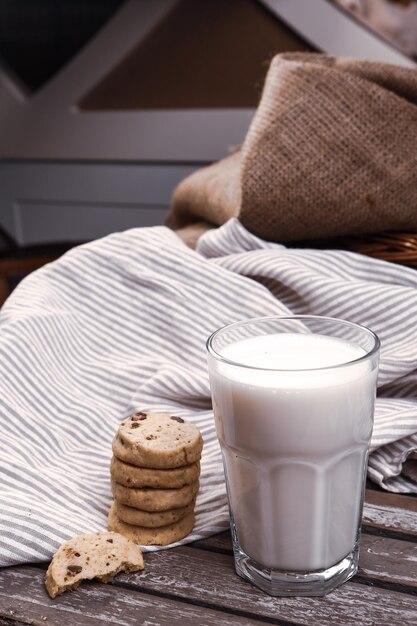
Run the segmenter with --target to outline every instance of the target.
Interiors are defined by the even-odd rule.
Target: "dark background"
[[[34,91],[44,84],[80,50],[90,38],[117,10],[125,0],[0,0],[0,62],[13,72],[28,91]]]

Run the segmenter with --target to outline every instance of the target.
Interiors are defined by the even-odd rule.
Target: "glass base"
[[[277,569],[264,567],[249,557],[238,545],[234,545],[235,566],[237,574],[271,596],[324,596],[355,575],[358,569],[359,547],[359,541],[353,551],[339,562],[325,570],[307,571],[282,571]]]

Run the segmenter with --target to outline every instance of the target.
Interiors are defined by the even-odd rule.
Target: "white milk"
[[[276,334],[241,340],[222,349],[221,354],[227,360],[257,368],[281,368],[288,371],[275,371],[237,367],[219,360],[211,364],[211,383],[217,431],[223,452],[231,507],[241,548],[252,558],[264,566],[290,571],[326,569],[337,563],[353,550],[357,536],[358,520],[361,513],[361,496],[369,442],[372,430],[375,376],[368,361],[361,361],[329,370],[316,368],[332,367],[358,359],[365,354],[363,349],[340,339],[311,334]]]

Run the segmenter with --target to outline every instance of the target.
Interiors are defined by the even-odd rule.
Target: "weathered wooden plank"
[[[362,534],[358,576],[373,581],[379,581],[384,583],[393,584],[409,587],[417,590],[417,543],[388,538],[369,535]]]
[[[385,506],[417,512],[417,497],[412,495],[398,494],[386,491],[375,489],[366,489],[365,496],[365,503],[377,504],[381,506]]]
[[[392,534],[402,534],[411,537],[417,537],[417,498],[414,497],[367,489],[366,493],[363,516],[363,528],[378,529],[384,531],[388,531]]]
[[[363,533],[361,541],[360,566],[359,577],[368,579],[372,581],[395,585],[399,585],[417,589],[417,543],[370,535]],[[220,550],[232,555],[232,546],[230,532],[225,532],[195,543],[193,547],[198,548]]]
[[[363,524],[366,529],[366,527],[389,531],[389,532],[402,533],[412,537],[417,536],[417,498],[414,497],[371,490],[367,490],[366,495],[363,516]]]
[[[122,574],[115,584],[125,583],[135,588],[147,591],[155,591],[179,598],[186,598],[195,602],[204,602],[211,606],[223,606],[230,610],[242,611],[257,619],[261,617],[281,620],[302,626],[329,624],[333,626],[376,626],[391,626],[396,623],[405,626],[414,626],[417,622],[417,596],[349,582],[324,598],[272,598],[241,579],[235,573],[233,559],[231,555],[184,547],[178,549],[150,554],[146,556],[147,566],[142,574]]]
[[[198,548],[219,550],[231,554],[233,552],[231,535],[230,531],[225,531],[220,533],[204,539],[193,543],[190,547]]]
[[[177,624],[183,626],[217,626],[221,624],[227,626],[260,626],[262,622],[248,617],[232,615],[208,608],[142,593],[133,590],[100,583],[86,583],[74,592],[70,592],[51,600],[45,591],[43,583],[45,571],[37,567],[21,566],[0,570],[0,623],[31,624],[35,626],[104,626],[108,624],[120,626],[172,626]]]

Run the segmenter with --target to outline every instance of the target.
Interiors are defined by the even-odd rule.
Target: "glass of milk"
[[[358,566],[360,531],[368,453],[372,429],[380,344],[378,337],[368,328],[342,320],[312,316],[258,318],[235,323],[215,331],[207,341],[210,380],[216,428],[222,451],[229,503],[236,570],[238,574],[271,595],[281,596],[307,596],[324,595],[354,575]]]

